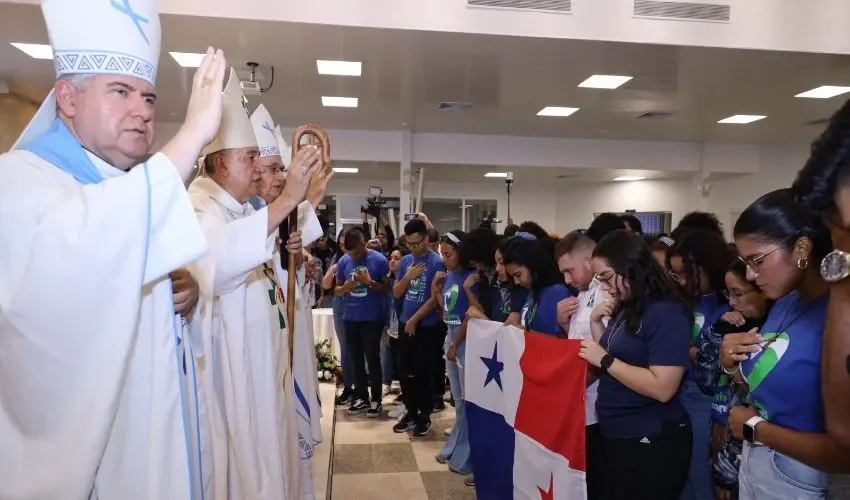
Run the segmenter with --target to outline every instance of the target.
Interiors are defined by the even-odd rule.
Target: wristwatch
[[[611,354],[607,354],[600,360],[600,366],[602,373],[606,373],[616,359]]]
[[[766,421],[765,419],[759,416],[754,416],[745,422],[743,429],[743,433],[744,439],[754,445],[759,446],[764,444],[758,441],[757,440],[756,428],[759,423]]]
[[[822,261],[820,267],[820,272],[823,279],[830,283],[836,283],[850,276],[850,254],[841,250],[834,250],[827,255]]]

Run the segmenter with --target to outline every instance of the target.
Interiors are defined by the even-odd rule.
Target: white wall
[[[574,229],[587,227],[594,213],[632,209],[640,211],[671,211],[674,227],[683,215],[694,210],[702,210],[715,213],[723,224],[729,238],[733,225],[732,214],[741,211],[760,196],[772,190],[789,187],[808,156],[808,147],[804,145],[768,146],[761,148],[759,162],[761,170],[757,173],[725,178],[724,180],[712,181],[710,193],[704,198],[691,181],[644,181],[587,185],[561,191],[557,196],[556,215],[556,229],[563,233]]]

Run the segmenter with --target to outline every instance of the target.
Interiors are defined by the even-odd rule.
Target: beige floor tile
[[[467,487],[464,483],[465,476],[446,471],[447,472],[421,472],[421,479],[425,487],[429,500],[474,500],[476,497],[474,487]]]
[[[333,500],[430,500],[426,492],[420,473],[416,472],[408,472],[404,473],[346,474],[333,476]]]
[[[404,443],[410,442],[410,438],[407,433],[401,434],[397,434],[392,431],[392,422],[378,419],[372,419],[368,420],[355,422],[343,422],[337,421],[335,437],[335,445],[350,444]]]
[[[445,440],[440,441],[415,441],[411,442],[412,449],[419,471],[446,471],[448,466],[437,462],[435,457],[443,447]]]
[[[334,456],[334,474],[390,473],[395,472],[416,472],[418,468],[410,443],[386,443],[382,444],[336,445]]]

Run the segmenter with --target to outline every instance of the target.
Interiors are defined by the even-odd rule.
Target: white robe
[[[172,500],[201,499],[191,468],[198,457],[192,435],[198,436],[200,429],[188,429],[183,410],[186,395],[181,390],[178,339],[181,332],[174,316],[169,274],[205,253],[207,245],[187,198],[182,181],[168,158],[160,154],[124,175],[91,154],[94,165],[108,178],[99,184],[81,185],[70,175],[29,152],[18,150],[0,156],[0,445],[0,498],[5,500],[30,499]]]
[[[285,311],[282,304],[272,304],[269,297],[275,295],[269,273],[278,277],[278,282],[285,290],[286,276],[279,267],[279,256],[275,248],[275,235],[267,235],[268,209],[255,210],[247,203],[241,204],[208,177],[198,177],[190,186],[189,195],[211,248],[210,254],[192,266],[201,286],[200,323],[205,352],[210,353],[210,362],[201,369],[202,384],[210,396],[215,395],[217,406],[214,422],[216,468],[227,465],[230,500],[294,499],[290,492],[297,491],[297,469],[298,445],[297,434],[286,431],[295,421],[295,406],[287,403],[282,387],[291,377],[286,329],[280,323]],[[322,231],[312,207],[306,203],[298,208],[306,223],[302,223],[305,242],[318,239]]]

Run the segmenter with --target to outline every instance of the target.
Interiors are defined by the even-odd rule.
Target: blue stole
[[[259,210],[266,206],[266,202],[261,198],[259,196],[256,196],[252,197],[248,200],[250,204],[255,210]]]
[[[22,148],[36,155],[72,176],[82,184],[96,184],[102,182],[103,178],[77,139],[63,121],[57,117],[49,129]]]

